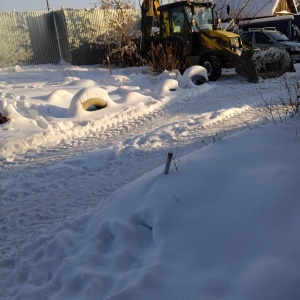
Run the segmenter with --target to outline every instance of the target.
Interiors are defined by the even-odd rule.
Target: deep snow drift
[[[206,84],[196,87],[177,79],[174,74],[164,74],[160,82],[152,82],[152,77],[135,71],[130,74],[110,76],[103,74],[99,83],[99,71],[63,66],[58,73],[54,66],[40,73],[38,68],[13,72],[2,70],[0,112],[10,112],[12,119],[1,126],[1,179],[0,183],[1,277],[0,299],[229,299],[299,299],[300,295],[299,213],[299,115],[272,123],[264,112],[263,122],[239,133],[218,137],[215,132],[211,143],[201,137],[194,153],[194,139],[210,127],[218,126],[218,132],[225,131],[226,123],[240,120],[233,118],[238,112],[247,113],[257,101],[253,93],[254,88],[265,92],[264,99],[273,99],[272,89],[281,81],[267,80],[256,85],[246,84],[233,74],[214,84]],[[101,87],[109,105],[104,109],[90,112],[82,111],[78,104],[83,94],[91,98]],[[77,148],[82,137],[89,146],[91,130],[99,144],[85,153],[64,159],[61,153],[65,147],[72,151],[72,141]],[[191,140],[185,155],[176,154],[169,175],[163,173],[167,151],[180,149]],[[155,163],[147,157],[153,157],[159,167],[128,184],[134,173],[143,173]],[[52,151],[59,149],[52,164],[44,150],[47,146]],[[30,161],[45,158],[45,166],[30,167]],[[169,120],[160,120],[160,111],[168,116]],[[211,103],[216,95],[222,95],[221,101]],[[138,125],[136,130],[131,130],[132,122]],[[98,134],[102,129],[104,145]],[[110,192],[121,186],[118,190],[109,198]],[[71,77],[77,71],[79,77]],[[144,166],[146,160],[151,166]]]

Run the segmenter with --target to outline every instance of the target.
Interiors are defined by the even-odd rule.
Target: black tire
[[[222,71],[222,67],[220,59],[216,56],[212,55],[204,55],[200,60],[200,65],[206,68],[209,81],[217,81],[221,76]]]

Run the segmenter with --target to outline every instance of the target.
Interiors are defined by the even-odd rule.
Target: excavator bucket
[[[259,79],[256,68],[254,62],[252,58],[255,52],[255,50],[243,50],[242,54],[241,55],[238,59],[236,66],[236,73],[250,82],[257,83]]]
[[[247,81],[255,83],[259,81],[259,78],[272,78],[279,77],[287,72],[296,72],[292,61],[289,55],[285,49],[277,48],[270,48],[265,50],[254,48],[256,49],[244,49],[237,63],[236,67],[236,71],[240,76],[244,77]]]

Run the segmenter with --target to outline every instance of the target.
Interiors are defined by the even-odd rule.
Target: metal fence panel
[[[31,44],[31,40],[27,20],[27,13],[9,12],[11,13],[0,13],[0,67],[15,65],[20,63],[24,64],[32,63],[33,59],[33,54]]]
[[[71,54],[68,40],[68,36],[66,27],[65,22],[65,15],[63,10],[59,10],[54,12],[54,24],[56,28],[56,31],[59,49],[61,59],[69,63],[71,62]]]
[[[58,41],[56,37],[53,14],[52,13],[35,16],[27,16],[28,27],[31,39],[31,44],[33,55],[33,60],[35,64],[58,63],[60,62],[60,55],[58,49]]]
[[[69,47],[71,54],[71,63],[75,65],[85,65],[98,63],[97,58],[99,56],[90,46],[103,31],[108,29],[107,28],[104,17],[103,10],[64,10],[65,18],[65,23],[68,39]]]

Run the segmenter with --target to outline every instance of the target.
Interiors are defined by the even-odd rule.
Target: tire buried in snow
[[[86,100],[83,104],[82,102],[82,106],[84,110],[88,110],[90,107],[94,106],[98,109],[101,109],[106,107],[107,106],[107,102],[99,98],[94,98]]]
[[[179,81],[179,86],[182,88],[193,88],[204,83],[208,82],[207,70],[204,66],[195,65],[186,69]]]
[[[101,109],[105,107],[112,108],[117,105],[109,96],[106,90],[96,86],[90,86],[92,87],[87,87],[80,90],[74,95],[70,103],[69,109],[67,111],[65,117],[77,117],[82,118],[81,112],[85,111],[91,112],[90,111],[94,110],[91,108],[96,107],[96,109]]]

